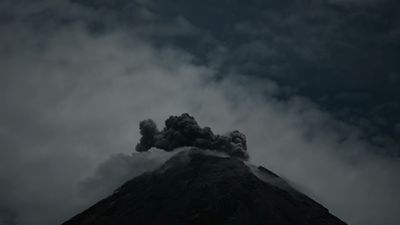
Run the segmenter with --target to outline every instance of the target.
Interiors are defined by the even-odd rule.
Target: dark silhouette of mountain
[[[286,181],[265,168],[252,166],[248,162],[247,143],[245,135],[236,130],[225,135],[214,134],[209,127],[201,128],[193,117],[186,113],[179,116],[171,116],[165,122],[165,127],[160,131],[151,119],[145,120],[140,123],[140,132],[142,136],[136,147],[137,152],[147,151],[153,147],[169,151],[179,152],[159,168],[154,171],[143,174],[127,182],[109,197],[99,202],[82,213],[67,221],[62,225],[268,225],[344,225],[345,223],[329,213],[327,209],[291,187]]]
[[[294,189],[280,177],[268,170],[262,167],[249,166],[242,158],[192,147],[188,150],[180,152],[155,171],[146,173],[131,180],[124,184],[111,195],[63,224],[64,225],[223,225],[346,225],[341,220],[330,214],[328,210],[316,202]]]

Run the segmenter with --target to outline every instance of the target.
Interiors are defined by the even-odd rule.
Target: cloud
[[[152,118],[159,124],[170,115],[175,115],[187,112],[196,117],[201,124],[212,127],[219,134],[236,128],[246,134],[249,153],[254,163],[263,165],[290,180],[328,207],[332,212],[351,224],[360,225],[384,224],[393,225],[398,223],[399,196],[397,192],[400,187],[398,179],[399,160],[372,153],[377,149],[366,142],[357,128],[335,120],[330,114],[320,110],[318,106],[304,98],[294,96],[283,100],[275,97],[285,89],[270,80],[237,75],[220,77],[218,68],[204,64],[199,64],[195,56],[183,49],[167,44],[163,46],[134,29],[127,31],[119,29],[98,34],[88,31],[86,23],[81,20],[37,32],[30,22],[19,20],[0,24],[2,30],[11,31],[0,37],[0,65],[2,72],[0,79],[0,148],[0,222],[19,225],[47,225],[60,223],[93,203],[123,180],[152,168],[158,163],[148,155],[131,155],[140,136],[137,127],[142,118]],[[155,34],[152,27],[148,32]]]
[[[80,196],[88,201],[94,202],[106,197],[109,195],[125,182],[137,176],[156,169],[177,152],[165,152],[157,149],[153,149],[147,152],[138,154],[139,153],[130,154],[116,153],[110,156],[110,158],[99,164],[95,172],[92,176],[86,178],[79,183],[79,192]]]
[[[245,135],[236,130],[225,135],[215,135],[211,130],[211,128],[207,127],[201,128],[193,117],[186,113],[179,116],[170,116],[165,122],[165,126],[162,131],[158,131],[156,124],[151,119],[140,121],[140,132],[142,136],[139,143],[136,146],[136,151],[141,152],[147,151],[153,147],[167,151],[172,151],[180,147],[186,147],[188,146],[222,152],[231,156],[247,160],[248,158],[246,139]]]

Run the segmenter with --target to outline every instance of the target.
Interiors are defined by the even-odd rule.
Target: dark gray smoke
[[[165,128],[161,131],[158,130],[154,121],[150,119],[141,121],[140,124],[140,132],[142,136],[136,147],[136,151],[140,152],[147,151],[151,148],[154,147],[167,151],[171,151],[179,147],[190,146],[197,147],[203,149],[209,149],[225,153],[231,156],[238,157],[246,160],[249,158],[247,150],[246,139],[245,135],[238,131],[231,132],[226,135],[215,135],[209,127],[201,128],[193,117],[186,113],[185,113],[180,116],[170,116],[165,122]]]

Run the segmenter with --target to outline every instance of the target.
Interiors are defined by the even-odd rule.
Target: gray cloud
[[[100,164],[93,175],[83,180],[79,183],[79,192],[80,196],[88,201],[94,202],[107,196],[115,190],[125,182],[145,172],[151,171],[159,167],[176,152],[166,152],[155,149],[153,149],[145,153],[135,154],[128,155],[128,154],[117,153],[110,156],[110,158]]]
[[[136,151],[141,152],[147,151],[153,147],[167,151],[172,151],[180,147],[186,147],[188,146],[222,152],[230,156],[247,160],[248,158],[246,139],[245,135],[236,130],[225,135],[215,135],[212,131],[210,127],[201,128],[193,117],[186,113],[179,116],[170,116],[165,122],[165,126],[162,131],[158,130],[156,125],[152,119],[140,121],[140,133],[142,136],[139,143],[136,146]]]
[[[357,128],[334,119],[331,114],[321,111],[318,106],[304,98],[294,96],[283,99],[275,98],[286,89],[267,79],[238,76],[217,77],[220,73],[217,67],[198,63],[195,56],[183,49],[168,44],[160,46],[141,32],[144,28],[129,30],[116,29],[99,34],[91,31],[86,25],[102,11],[88,11],[78,5],[64,3],[61,13],[82,10],[88,15],[81,19],[58,26],[47,25],[47,29],[38,31],[29,20],[17,19],[0,24],[1,30],[11,31],[0,36],[0,65],[2,72],[0,79],[0,147],[0,222],[19,225],[57,224],[90,205],[120,182],[152,168],[162,161],[152,159],[153,155],[130,155],[140,137],[137,126],[142,118],[153,118],[158,125],[168,116],[187,112],[196,117],[200,123],[212,126],[216,133],[223,133],[234,128],[246,134],[249,153],[254,163],[263,165],[294,182],[344,220],[356,225],[383,224],[393,225],[398,223],[398,212],[400,201],[397,191],[400,187],[398,178],[399,164],[398,159],[374,154],[382,149],[369,144]],[[155,36],[159,26],[167,30],[181,30],[182,25],[175,21],[166,26],[151,24],[147,31]]]

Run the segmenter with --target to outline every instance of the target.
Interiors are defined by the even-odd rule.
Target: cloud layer
[[[334,119],[331,114],[320,110],[318,106],[305,98],[294,95],[283,98],[288,89],[269,80],[245,76],[231,71],[223,71],[232,76],[221,76],[218,59],[203,65],[194,54],[169,43],[162,44],[149,37],[158,35],[160,26],[163,30],[162,34],[177,37],[197,34],[198,30],[183,19],[168,21],[168,25],[151,24],[135,29],[123,29],[101,30],[93,20],[104,13],[100,9],[89,11],[76,4],[60,1],[49,4],[45,1],[35,6],[47,9],[23,13],[7,18],[1,18],[0,29],[10,31],[0,37],[0,65],[2,72],[0,79],[0,148],[0,224],[17,225],[58,224],[101,198],[126,179],[156,167],[170,156],[151,152],[132,154],[140,135],[136,127],[143,118],[152,118],[159,124],[170,115],[175,115],[187,112],[196,117],[201,124],[212,126],[217,134],[236,129],[246,134],[248,151],[253,163],[263,165],[291,181],[303,191],[322,203],[336,215],[353,225],[398,224],[400,182],[398,178],[399,159],[374,154],[382,149],[371,145],[362,136],[357,128]],[[157,20],[157,16],[145,11],[144,5],[142,20]],[[242,48],[244,53],[253,48],[261,48],[259,43]],[[46,10],[61,13],[46,14]],[[204,42],[211,41],[204,36]],[[214,56],[225,51],[221,49]]]

